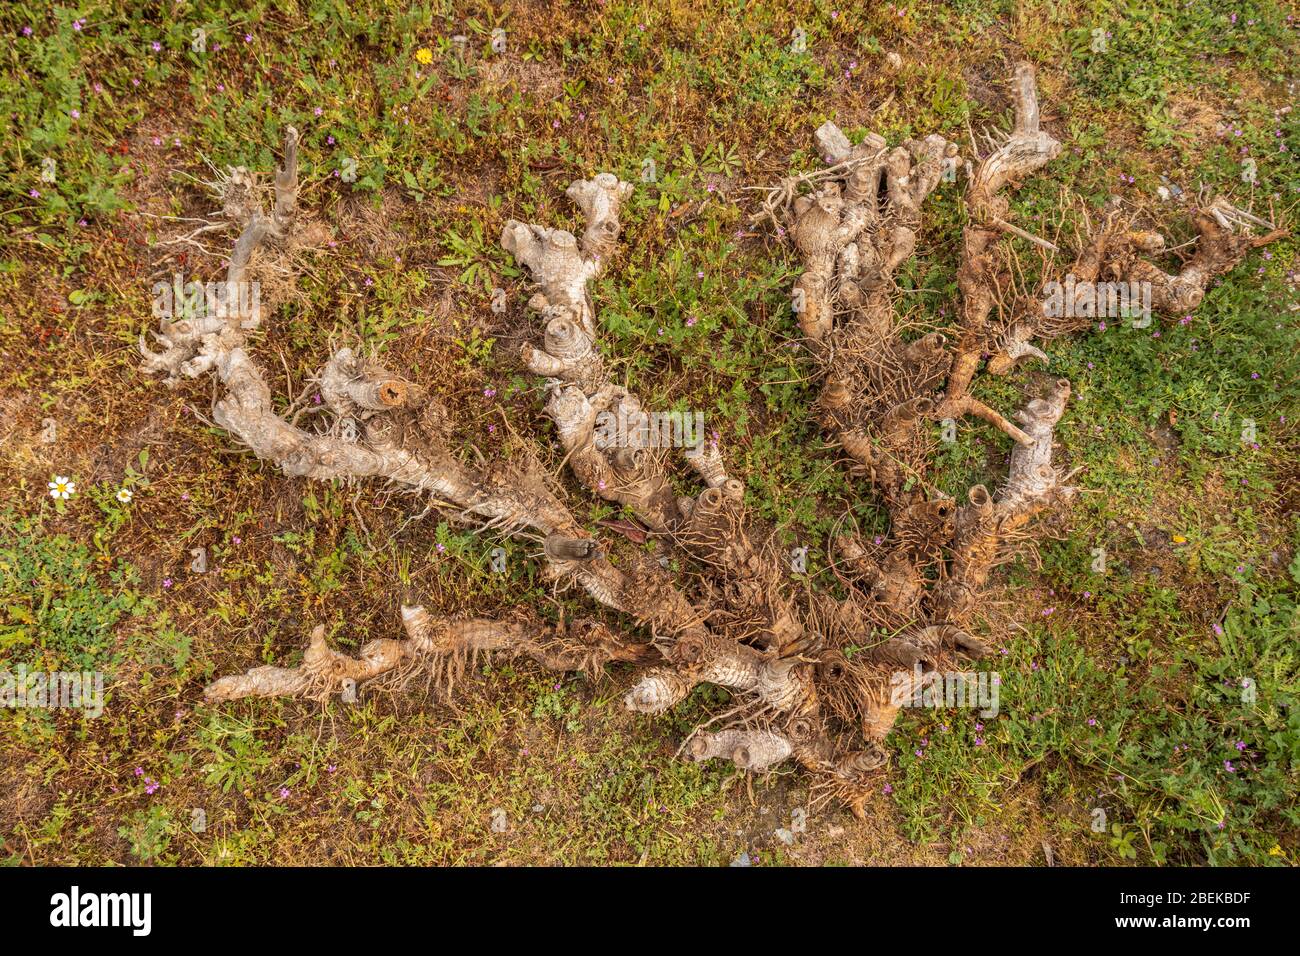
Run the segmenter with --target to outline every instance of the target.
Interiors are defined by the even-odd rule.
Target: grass
[[[380,488],[310,485],[275,474],[205,423],[206,388],[170,390],[138,374],[132,343],[147,328],[161,217],[203,213],[195,185],[211,164],[271,168],[284,124],[302,129],[303,198],[332,235],[290,296],[271,303],[258,353],[286,403],[333,342],[359,335],[455,411],[455,440],[493,459],[537,435],[558,470],[538,383],[515,358],[529,328],[520,272],[495,241],[506,218],[575,224],[563,185],[604,169],[635,183],[619,258],[594,291],[615,373],[654,407],[703,410],[748,486],[751,505],[824,581],[826,539],[846,511],[867,531],[884,529],[882,515],[833,464],[807,411],[815,393],[789,308],[794,256],[746,226],[751,186],[816,164],[810,132],[832,117],[854,140],[1004,126],[1000,84],[1017,57],[1038,63],[1046,119],[1067,149],[1015,196],[1015,221],[1066,246],[1113,192],[1146,211],[1176,245],[1188,239],[1184,217],[1155,194],[1161,186],[1214,192],[1284,217],[1300,193],[1300,115],[1292,109],[1297,24],[1287,3],[960,0],[859,5],[710,2],[479,5],[303,2],[8,5],[0,13],[5,133],[0,145],[0,668],[101,669],[109,674],[103,718],[15,709],[0,716],[0,860],[16,863],[726,863],[746,850],[759,864],[865,862],[991,865],[1041,862],[1046,843],[1063,864],[1294,864],[1300,851],[1296,801],[1299,562],[1295,239],[1255,254],[1217,285],[1188,323],[1109,328],[1048,345],[1051,373],[1070,377],[1076,397],[1058,434],[1089,492],[1041,545],[1000,572],[979,629],[999,647],[1000,713],[906,712],[893,739],[894,768],[860,824],[839,810],[814,812],[793,847],[773,835],[810,801],[805,778],[786,770],[758,779],[673,758],[683,731],[722,702],[706,690],[663,719],[631,717],[616,704],[629,675],[617,667],[600,683],[483,663],[446,699],[417,694],[318,707],[288,701],[204,707],[199,690],[212,677],[262,663],[294,664],[315,623],[340,647],[395,633],[398,605],[410,595],[445,613],[493,612],[515,604],[590,614],[578,596],[551,597],[527,548],[431,516],[411,522],[410,501]],[[930,198],[916,258],[900,273],[900,312],[922,329],[952,327],[961,202],[948,184]],[[938,456],[938,486],[955,494],[1004,474],[1006,438],[965,422]],[[990,405],[1013,408],[1035,370],[980,385]],[[44,492],[54,474],[75,478],[78,494],[58,504]],[[582,521],[611,517],[609,507],[569,494]],[[491,571],[493,547],[506,549],[508,573]],[[205,548],[209,571],[191,572],[193,548]],[[507,53],[490,50],[495,28],[506,30]]]

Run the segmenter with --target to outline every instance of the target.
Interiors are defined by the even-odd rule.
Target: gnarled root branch
[[[588,221],[580,243],[567,232],[509,220],[503,231],[500,244],[527,268],[539,291],[528,302],[546,323],[542,346],[524,345],[521,357],[527,368],[548,378],[549,397],[545,411],[554,422],[571,471],[584,486],[600,497],[630,510],[650,531],[665,536],[700,563],[721,573],[728,581],[718,592],[732,614],[752,618],[759,643],[779,646],[797,637],[801,629],[778,594],[781,575],[773,556],[753,547],[744,516],[744,484],[729,475],[716,440],[705,440],[701,415],[647,411],[635,395],[611,381],[595,343],[598,325],[585,285],[602,272],[621,232],[620,209],[633,187],[606,173],[590,179],[574,181],[567,190]],[[696,498],[678,497],[670,484],[665,447],[682,446],[686,461],[707,486]]]
[[[293,668],[262,666],[243,674],[224,677],[205,687],[204,698],[213,703],[249,697],[299,696],[323,700],[346,689],[349,683],[355,686],[402,671],[418,670],[434,674],[448,661],[491,652],[528,657],[549,669],[597,674],[611,661],[642,662],[656,655],[649,646],[625,643],[602,625],[591,625],[579,640],[534,622],[484,620],[442,620],[433,618],[423,607],[403,607],[401,612],[407,640],[379,639],[365,643],[356,658],[328,648],[323,624],[315,627],[301,665]]]

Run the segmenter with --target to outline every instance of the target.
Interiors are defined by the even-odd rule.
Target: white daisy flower
[[[130,503],[133,497],[133,492],[127,488],[122,488],[117,491],[115,498],[121,503],[126,504]]]
[[[75,482],[65,476],[55,476],[53,480],[49,482],[48,487],[52,497],[58,500],[67,500],[74,494],[76,490]]]

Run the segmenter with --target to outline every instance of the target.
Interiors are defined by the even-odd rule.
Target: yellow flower
[[[416,60],[420,63],[426,65],[430,64],[433,59],[433,53],[427,48],[421,48],[416,51],[415,56]]]
[[[1185,536],[1176,534],[1171,537],[1174,544],[1182,544],[1187,542],[1187,538]]]

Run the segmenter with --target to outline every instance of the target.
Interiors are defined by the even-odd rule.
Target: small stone
[[[827,121],[815,131],[814,137],[819,153],[827,163],[833,165],[843,161],[848,158],[852,148],[851,143],[842,131],[832,121]]]
[[[747,852],[743,851],[728,865],[732,867],[749,867],[752,865],[751,860]]]
[[[491,820],[490,827],[492,832],[497,833],[502,833],[506,832],[508,827],[506,811],[502,808],[497,807],[491,811]]]
[[[795,843],[795,838],[794,834],[791,830],[784,828],[780,828],[774,831],[774,835],[785,844],[792,845]]]

